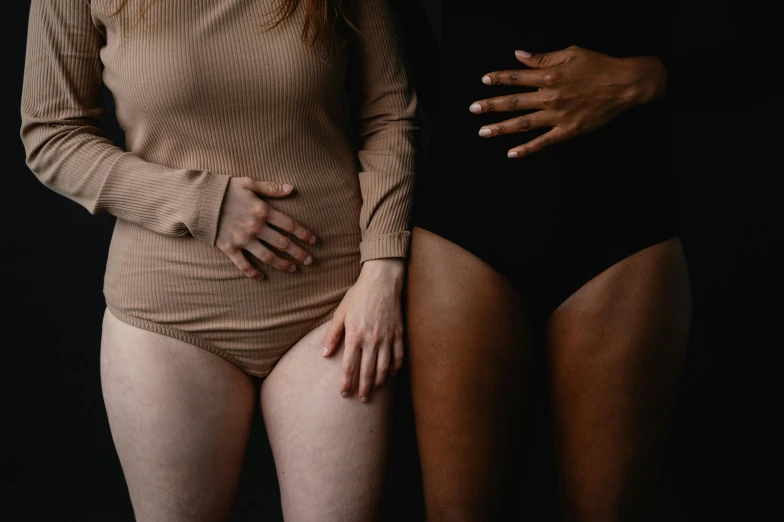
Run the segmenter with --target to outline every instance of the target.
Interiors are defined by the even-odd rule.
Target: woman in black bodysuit
[[[668,3],[624,1],[545,3],[485,1],[480,5],[443,4],[440,96],[432,147],[418,189],[407,295],[408,333],[412,390],[428,520],[495,520],[521,431],[521,414],[527,389],[532,329],[544,322],[562,516],[571,521],[641,521],[651,494],[688,341],[691,312],[690,282],[678,233],[674,183],[670,175],[666,128]]]

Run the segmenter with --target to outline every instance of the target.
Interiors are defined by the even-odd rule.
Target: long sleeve
[[[107,212],[162,234],[180,236],[189,234],[214,246],[221,206],[230,176],[194,169],[177,169],[145,161],[133,153],[122,150],[105,137],[99,119],[104,110],[101,94],[102,80],[102,65],[99,54],[105,34],[93,22],[88,0],[33,0],[30,11],[21,108],[22,125],[20,134],[25,148],[27,165],[44,185],[78,203],[92,213]]]
[[[362,238],[360,246],[361,262],[372,259],[407,256],[410,238],[410,217],[415,175],[415,161],[418,131],[417,110],[417,96],[409,81],[398,24],[388,0],[364,0],[354,3],[352,22],[359,28],[356,47],[357,85],[351,96],[356,112],[356,133],[360,144],[358,154],[361,170],[359,178],[363,201],[360,219]]]

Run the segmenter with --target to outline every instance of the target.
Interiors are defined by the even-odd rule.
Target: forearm
[[[207,243],[214,244],[220,207],[230,177],[198,169],[150,162],[136,154],[122,150],[105,137],[99,119],[103,111],[100,52],[103,36],[93,24],[89,4],[80,0],[35,0],[31,3],[21,103],[21,138],[25,149],[27,165],[44,185],[78,203],[92,213],[106,212],[163,234],[174,235],[190,234]]]
[[[416,154],[419,128],[417,115],[418,97],[411,84],[399,30],[389,0],[369,0],[355,4],[354,15],[362,33],[357,46],[356,63],[357,75],[353,92],[357,123],[356,128],[361,147],[357,154],[360,166],[359,178],[363,201],[359,224],[362,234],[361,263],[373,259],[407,257],[410,237],[410,213],[414,187]]]

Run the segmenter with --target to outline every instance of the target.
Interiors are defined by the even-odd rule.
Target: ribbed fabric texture
[[[117,217],[105,274],[104,293],[109,310],[133,325],[182,339],[228,359],[252,375],[265,376],[280,356],[311,329],[327,321],[367,259],[407,256],[416,134],[416,96],[409,84],[389,0],[354,0],[349,13],[361,33],[355,38],[356,53],[345,52],[328,62],[300,40],[304,19],[304,1],[293,15],[271,30],[263,25],[276,0],[158,0],[138,23],[140,0],[131,0],[121,15],[110,17],[120,0],[32,0],[21,110],[21,134],[28,166],[43,184],[95,213],[108,212]],[[314,255],[314,264],[293,274],[279,272],[248,256],[268,277],[264,280],[248,280],[215,245],[222,200],[232,175],[293,184],[295,195],[269,203],[313,230],[320,240],[315,246],[300,244]],[[102,82],[114,95],[118,120],[126,134],[126,152],[106,138],[100,126]],[[341,105],[349,65],[359,71],[358,87],[351,96],[361,150],[353,150]]]

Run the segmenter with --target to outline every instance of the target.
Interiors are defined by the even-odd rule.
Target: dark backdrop
[[[781,247],[780,195],[776,188],[780,112],[771,112],[775,86],[770,83],[773,69],[749,68],[744,58],[758,51],[746,45],[734,8],[727,3],[684,0],[678,13],[674,49],[713,57],[718,63],[706,85],[718,101],[703,109],[682,108],[672,114],[673,167],[678,175],[683,237],[693,282],[695,312],[692,342],[669,443],[659,506],[663,520],[710,520],[721,515],[751,520],[776,493],[764,470],[778,467],[773,454],[775,400],[775,357],[782,344],[778,335],[781,256],[773,250]],[[3,498],[0,515],[4,520],[129,521],[133,519],[122,473],[112,443],[100,391],[98,356],[103,306],[102,281],[113,219],[110,215],[92,216],[76,204],[44,188],[26,168],[19,133],[19,108],[29,1],[2,2],[4,32],[3,177],[1,262],[2,272],[2,414],[0,442]],[[386,503],[389,520],[416,520],[421,514],[421,491],[404,373],[398,380],[401,389]],[[531,515],[527,520],[542,520],[553,500],[545,397],[538,392],[526,450],[527,459],[517,478],[520,492],[515,513]],[[281,520],[272,458],[260,419],[257,415],[233,521]],[[425,125],[429,128],[427,107],[434,99],[428,83],[433,78],[434,38],[440,32],[439,0],[426,0],[424,12],[416,3],[401,2],[410,57],[426,104]],[[104,122],[112,138],[122,142],[110,105]]]

